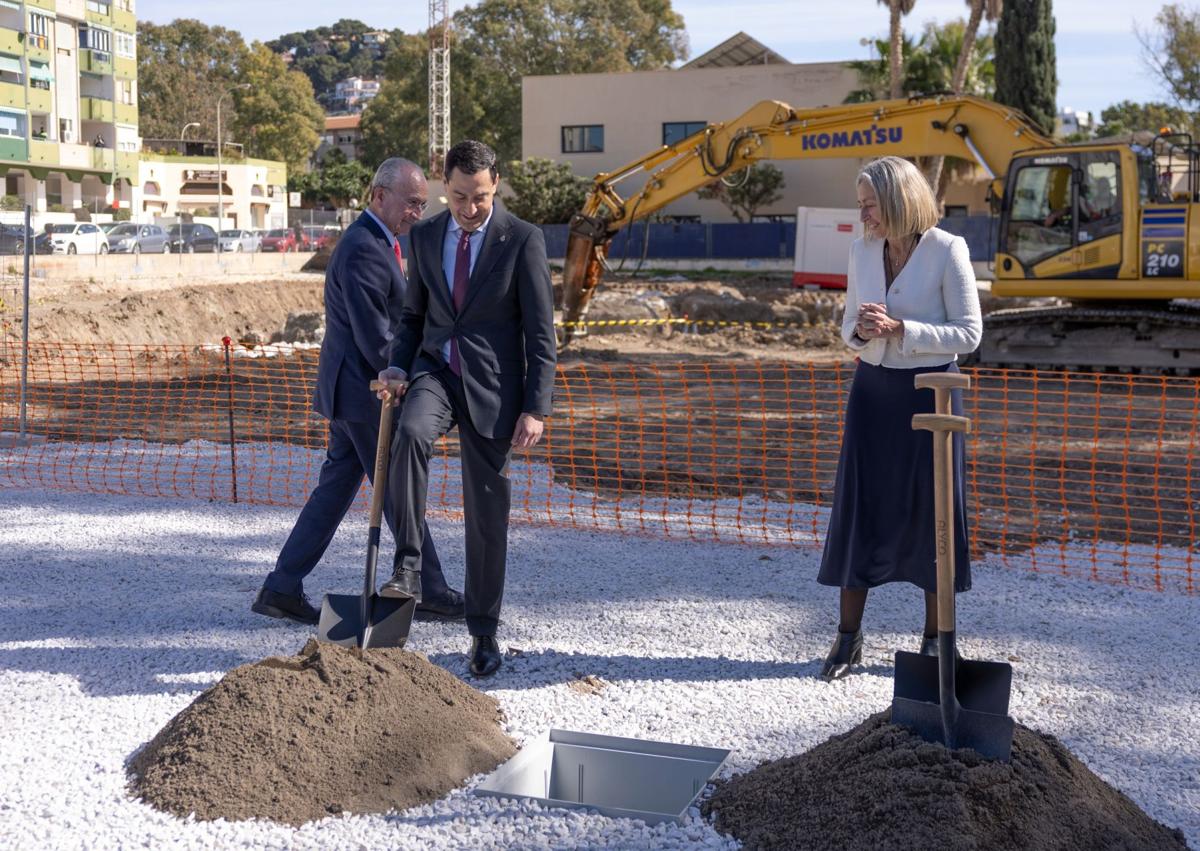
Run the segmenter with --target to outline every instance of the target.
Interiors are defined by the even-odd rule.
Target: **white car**
[[[75,254],[108,254],[109,248],[106,235],[97,225],[90,223],[76,223],[72,224],[54,224],[50,232],[51,242],[54,253]]]
[[[220,231],[220,252],[258,252],[261,239],[256,232],[249,230],[228,229]]]

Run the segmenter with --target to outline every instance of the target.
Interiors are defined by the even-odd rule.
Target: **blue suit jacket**
[[[363,214],[346,231],[338,242],[327,268],[324,294],[326,330],[320,354],[313,408],[325,417],[353,422],[379,422],[380,404],[368,386],[388,364],[390,348],[398,328],[403,304],[406,281],[387,236],[371,216]]]

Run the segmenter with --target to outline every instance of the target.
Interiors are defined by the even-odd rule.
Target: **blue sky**
[[[888,27],[887,9],[875,0],[740,0],[673,0],[673,7],[684,16],[693,55],[698,55],[741,29],[795,62],[867,58],[868,48],[859,44],[861,37],[884,35]],[[1125,0],[1055,0],[1060,106],[1097,112],[1106,106],[1125,99],[1140,101],[1167,99],[1146,69],[1133,27],[1149,28],[1162,2],[1130,3]],[[418,32],[428,26],[426,0],[360,0],[338,12],[328,3],[315,0],[207,0],[198,6],[173,0],[138,0],[138,17],[162,24],[178,17],[199,17],[207,22],[239,30],[247,40],[268,40],[284,33],[332,23],[338,16],[354,17],[376,27]],[[943,22],[966,14],[965,0],[917,0],[912,14],[906,20],[906,29],[915,32],[928,20]],[[467,0],[450,0],[451,10],[468,5]]]

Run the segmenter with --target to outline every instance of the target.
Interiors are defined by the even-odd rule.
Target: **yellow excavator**
[[[1200,368],[1200,307],[1187,301],[1200,298],[1200,213],[1196,217],[1198,153],[1189,137],[1164,132],[1140,145],[1130,140],[1101,140],[1079,144],[1054,144],[1017,110],[972,96],[933,96],[798,110],[778,101],[762,101],[733,121],[711,125],[692,136],[596,178],[583,210],[571,220],[564,270],[564,346],[585,324],[589,300],[600,282],[612,238],[622,228],[646,218],[681,196],[763,160],[950,155],[974,162],[988,175],[993,212],[998,218],[993,295],[1059,299],[1068,302],[1059,306],[1004,309],[989,314],[977,360],[985,364],[1187,373]],[[624,200],[615,190],[619,181],[650,171],[641,190]]]

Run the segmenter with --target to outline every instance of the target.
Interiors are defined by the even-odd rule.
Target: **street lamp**
[[[216,252],[220,254],[220,232],[223,226],[223,186],[222,153],[223,145],[221,115],[221,107],[223,99],[235,90],[244,90],[252,88],[249,83],[242,83],[234,86],[226,91],[218,98],[217,109],[217,177],[218,191],[217,242]]]
[[[181,130],[179,139],[182,144],[185,140],[186,132],[189,128],[197,127],[201,126],[199,122],[190,122],[185,124]]]

